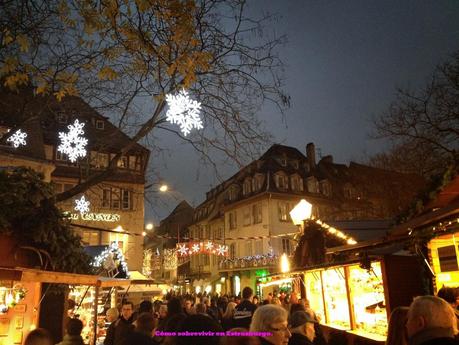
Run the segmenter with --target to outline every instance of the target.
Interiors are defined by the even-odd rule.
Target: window
[[[249,240],[246,242],[245,251],[245,256],[252,256],[252,242],[253,241]]]
[[[58,123],[63,124],[67,124],[68,122],[68,115],[63,112],[59,112],[58,114],[57,112],[56,118]]]
[[[54,189],[54,193],[57,194],[63,192],[63,184],[61,183],[54,183],[53,187]]]
[[[250,178],[246,178],[243,184],[243,195],[247,195],[251,193],[251,180]]]
[[[73,188],[74,186],[73,184],[65,183],[63,185],[64,192],[69,190]]]
[[[69,161],[68,155],[57,150],[56,151],[56,160],[59,161]]]
[[[105,208],[110,208],[111,192],[111,190],[109,189],[103,189],[102,194],[102,207]]]
[[[449,246],[441,247],[437,249],[440,266],[440,271],[443,272],[455,271],[459,270],[458,264],[457,262],[456,251],[454,245]]]
[[[317,180],[314,176],[307,178],[307,186],[308,192],[313,193],[319,193],[319,186]]]
[[[303,191],[303,181],[301,177],[295,174],[291,176],[291,189],[294,191]]]
[[[83,244],[88,245],[99,245],[99,232],[89,231],[83,231],[82,238],[82,240]]]
[[[262,174],[256,174],[255,178],[253,179],[256,180],[256,187],[255,189],[257,190],[261,190],[262,186],[263,188],[264,179],[264,175]]]
[[[122,189],[121,192],[121,196],[122,208],[123,210],[127,210],[131,209],[131,192],[127,190]]]
[[[113,188],[111,191],[111,208],[114,209],[119,209],[120,207],[120,189],[118,188]]]
[[[262,208],[261,203],[257,203],[252,206],[252,210],[253,222],[254,224],[261,223],[262,221]]]
[[[253,254],[258,255],[262,255],[263,253],[263,240],[259,239],[261,240],[256,240],[255,243],[255,253]]]
[[[278,204],[278,217],[279,221],[286,222],[291,222],[290,216],[289,212],[291,211],[290,204],[287,202],[283,202],[279,201]]]
[[[275,175],[275,179],[276,187],[279,189],[283,190],[288,188],[288,179],[286,175],[282,173],[279,173]]]
[[[230,212],[229,215],[229,229],[232,230],[236,229],[237,227],[237,217],[236,212]]]
[[[320,182],[320,189],[322,194],[329,197],[331,196],[331,185],[329,181],[327,180],[323,180],[321,181]]]
[[[284,156],[280,158],[279,161],[280,165],[284,166],[285,168],[287,165],[287,158]]]
[[[96,129],[100,130],[104,130],[104,121],[102,120],[96,120],[95,125]]]
[[[231,245],[230,243],[229,250],[229,255],[231,259],[234,259],[236,256],[236,243],[232,243]]]
[[[127,170],[128,166],[128,157],[126,156],[122,156],[118,161],[117,166],[120,168],[126,168]]]
[[[352,185],[348,183],[346,183],[343,188],[344,196],[345,198],[350,199],[354,198],[355,194],[355,191]]]
[[[247,207],[243,209],[243,225],[246,226],[252,225],[251,224],[251,216],[250,209],[251,208]]]
[[[105,153],[95,152],[96,151],[91,151],[91,165],[97,168],[103,168],[108,167],[109,159],[109,155]]]
[[[298,160],[294,160],[291,162],[294,169],[298,169],[299,168],[299,164]]]
[[[231,186],[228,192],[228,196],[230,201],[235,201],[237,198],[237,188],[236,186],[232,186],[232,188]]]
[[[282,238],[282,252],[288,254],[286,255],[290,255],[292,250],[291,245],[290,239],[286,238]]]

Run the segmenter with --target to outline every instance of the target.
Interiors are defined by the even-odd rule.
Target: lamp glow
[[[292,220],[295,225],[302,225],[304,220],[311,218],[312,208],[312,204],[311,204],[304,199],[303,199],[290,211],[290,215]]]
[[[286,253],[282,254],[280,261],[281,267],[281,271],[282,273],[286,273],[290,271],[290,264]]]
[[[168,187],[165,183],[164,185],[161,185],[159,189],[161,192],[165,192],[168,191]]]
[[[148,223],[147,225],[146,223],[145,229],[151,231],[149,230],[153,230],[154,226],[152,223]]]

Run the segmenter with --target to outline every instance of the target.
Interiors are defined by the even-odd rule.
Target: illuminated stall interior
[[[434,285],[436,292],[443,286],[451,287],[455,287],[459,286],[459,233],[453,233],[439,236],[431,240],[428,245],[429,249],[433,268],[435,275],[435,283]]]
[[[309,301],[312,309],[318,316],[322,316],[321,323],[332,328],[343,330],[379,341],[384,341],[387,334],[387,314],[381,263],[375,260],[368,269],[363,269],[357,264],[304,272],[306,297]]]

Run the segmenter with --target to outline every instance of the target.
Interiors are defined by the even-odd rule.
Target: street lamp
[[[304,199],[303,199],[290,211],[290,215],[292,220],[295,225],[299,225],[302,226],[304,220],[309,219],[311,218],[312,210],[312,204],[311,204]]]
[[[168,191],[169,188],[167,184],[164,184],[160,186],[159,190],[160,192],[164,192]]]
[[[154,226],[152,223],[148,223],[147,225],[146,223],[145,229],[149,231],[153,230]]]

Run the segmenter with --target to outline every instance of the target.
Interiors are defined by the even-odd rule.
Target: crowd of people
[[[346,344],[346,340],[330,337],[327,341],[319,325],[321,321],[310,307],[307,300],[297,298],[296,294],[275,296],[270,294],[262,302],[253,292],[251,288],[245,287],[240,297],[193,295],[178,296],[170,293],[164,301],[142,301],[136,311],[132,302],[124,300],[119,311],[115,308],[108,309],[106,314],[109,324],[104,345],[236,345],[323,345]],[[409,307],[399,307],[394,309],[389,319],[387,345],[416,345],[459,344],[455,338],[458,332],[457,308],[459,304],[459,289],[444,288],[439,291],[438,296],[420,296],[415,298]],[[59,345],[83,345],[83,340],[80,335],[83,325],[79,319],[71,319],[67,324],[67,332],[63,340]],[[51,341],[47,341],[49,335],[43,328],[31,332],[25,341],[25,345],[54,345]]]

